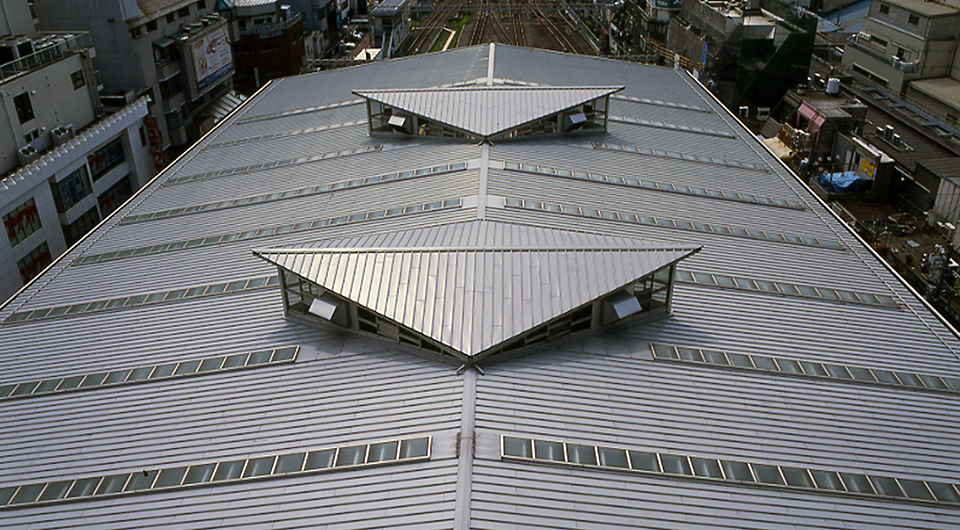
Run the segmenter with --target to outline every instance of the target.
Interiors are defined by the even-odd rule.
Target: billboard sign
[[[165,166],[164,161],[160,135],[158,124],[155,117],[149,115],[144,119],[155,168],[159,173]]]
[[[194,78],[197,84],[196,93],[198,95],[203,93],[209,88],[234,71],[234,67],[230,47],[225,26],[221,26],[216,29],[188,43],[194,66]]]

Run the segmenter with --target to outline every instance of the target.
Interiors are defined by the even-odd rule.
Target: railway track
[[[521,12],[510,12],[509,15],[511,19],[514,37],[514,43],[518,46],[523,47],[527,45],[526,40],[523,20]],[[522,0],[508,0],[509,3],[519,2]]]
[[[486,41],[486,35],[489,16],[489,10],[485,7],[486,2],[481,0],[475,12],[471,35],[466,45],[471,46],[482,44]]]
[[[578,53],[577,48],[551,18],[543,12],[540,4],[527,0],[527,4],[531,7],[530,11],[534,13],[548,32],[556,41],[563,52],[570,53]]]
[[[398,55],[399,56],[422,54],[428,53],[439,36],[452,11],[461,7],[462,3],[457,0],[446,0],[429,12],[424,22],[411,30],[412,41],[408,39],[409,43],[401,46]]]
[[[472,12],[472,20],[462,31],[457,43],[458,47],[474,46],[489,42],[496,42],[521,46],[531,45],[558,50],[569,53],[584,53],[584,48],[576,43],[568,34],[565,27],[575,27],[564,13],[558,2],[545,3],[541,0],[473,0],[466,3],[462,0],[446,0],[432,9],[421,24],[411,32],[412,36],[402,48],[400,55],[412,55],[426,53],[432,48],[442,29],[453,13]],[[548,45],[548,41],[553,41],[555,46]]]

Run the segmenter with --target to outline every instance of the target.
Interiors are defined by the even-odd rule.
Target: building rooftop
[[[692,77],[679,70],[499,45],[486,45],[271,81],[0,309],[0,528],[470,528],[810,528],[951,529],[960,525],[960,362],[960,339],[905,283]],[[353,92],[454,86],[625,87],[610,97],[605,127],[483,141],[459,137],[371,134],[367,104]],[[410,328],[464,352],[480,352],[509,334],[514,321],[527,343],[487,359],[442,356],[403,331]],[[667,301],[670,312],[618,316]],[[359,330],[337,323],[343,309]]]
[[[912,81],[910,87],[936,98],[955,108],[960,109],[960,81],[949,77],[942,77],[940,78],[931,78]]]
[[[933,1],[923,0],[884,0],[885,2],[917,13],[932,17],[955,14],[960,13],[960,9],[946,4]]]

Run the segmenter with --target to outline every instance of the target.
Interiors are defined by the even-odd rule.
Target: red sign
[[[162,170],[165,167],[159,129],[157,125],[157,121],[155,117],[149,115],[144,119],[147,130],[147,134],[150,145],[155,167],[158,172]]]

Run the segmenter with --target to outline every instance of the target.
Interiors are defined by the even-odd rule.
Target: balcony
[[[884,50],[880,49],[877,45],[859,34],[855,34],[848,38],[846,45],[900,71],[906,74],[915,73],[918,69],[918,61],[906,62],[894,56],[885,55]]]
[[[273,23],[259,25],[254,27],[253,28],[251,33],[257,35],[261,38],[268,38],[280,35],[285,31],[303,19],[300,13],[294,13],[285,20]]]
[[[0,65],[0,82],[43,67],[79,50],[93,48],[92,40],[88,32],[78,32],[76,33],[42,33],[41,38],[33,41],[35,52],[4,64]]]

